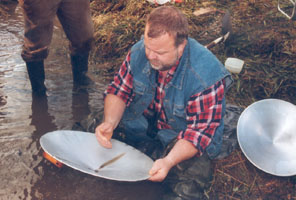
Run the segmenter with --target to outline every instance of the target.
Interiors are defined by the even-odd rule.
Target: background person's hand
[[[113,134],[113,128],[112,124],[107,122],[104,122],[98,126],[97,127],[95,130],[95,134],[98,141],[103,147],[108,148],[112,148],[111,138]]]

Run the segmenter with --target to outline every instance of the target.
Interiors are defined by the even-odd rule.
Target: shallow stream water
[[[55,28],[49,56],[45,62],[47,97],[40,98],[32,97],[30,84],[27,73],[25,64],[20,55],[22,47],[23,33],[23,20],[21,8],[13,4],[9,9],[9,16],[0,16],[0,38],[1,42],[0,49],[0,181],[0,200],[19,199],[64,199],[79,200],[84,199],[119,200],[146,200],[159,199],[161,192],[159,184],[147,181],[135,182],[122,182],[112,181],[88,175],[65,166],[61,170],[43,158],[39,140],[42,135],[48,132],[56,130],[67,130],[72,129],[73,124],[84,119],[92,112],[100,111],[103,107],[102,94],[107,84],[102,77],[92,76],[92,70],[90,70],[90,75],[97,82],[93,87],[86,89],[74,90],[68,50],[68,42],[58,22]],[[92,64],[89,68],[94,70],[97,66]]]

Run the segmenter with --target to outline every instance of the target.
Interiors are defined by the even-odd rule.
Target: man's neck
[[[167,77],[166,76],[169,70],[165,70],[167,71],[158,71],[160,75],[161,74],[163,77]]]

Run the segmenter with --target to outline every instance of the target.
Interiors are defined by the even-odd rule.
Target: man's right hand
[[[112,124],[107,122],[103,122],[103,123],[96,127],[95,132],[96,137],[98,141],[103,147],[108,148],[112,148],[111,138],[113,134],[113,126]]]

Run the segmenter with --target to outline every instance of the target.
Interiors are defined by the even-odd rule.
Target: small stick
[[[220,173],[221,173],[226,176],[229,177],[234,180],[248,187],[249,187],[249,185],[241,181],[226,173],[218,169],[216,170]]]
[[[230,168],[234,166],[245,162],[245,160],[241,160],[239,161],[234,163],[224,166],[224,168]]]
[[[110,160],[109,160],[101,165],[100,166],[96,171],[95,169],[95,172],[99,172],[98,171],[106,166],[107,166],[113,163],[119,159],[126,154],[124,153],[120,154],[119,155],[115,157]]]

